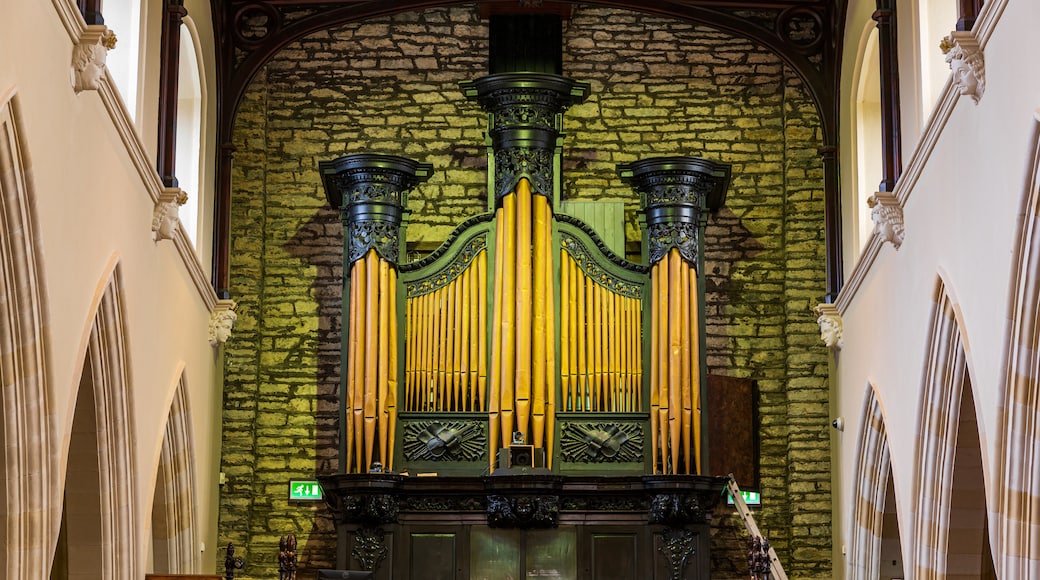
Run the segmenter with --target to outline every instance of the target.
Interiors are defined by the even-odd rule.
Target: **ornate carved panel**
[[[472,462],[486,459],[487,439],[485,422],[477,420],[465,421],[461,420],[453,421],[430,420],[409,422],[404,424],[404,439],[403,443],[404,457],[407,461],[457,461]]]
[[[642,462],[644,453],[644,435],[642,423],[596,422],[567,422],[562,425],[562,432],[560,445],[561,457],[564,461],[575,463],[629,463]]]

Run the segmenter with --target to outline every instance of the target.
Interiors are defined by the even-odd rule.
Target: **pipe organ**
[[[705,383],[703,254],[701,247],[707,213],[722,206],[729,180],[729,166],[696,157],[651,158],[618,166],[623,181],[641,195],[642,259],[637,263],[611,252],[591,227],[560,211],[563,112],[588,98],[589,86],[557,75],[540,73],[501,73],[462,84],[462,91],[488,113],[488,212],[462,222],[439,249],[418,261],[401,261],[407,235],[406,194],[430,176],[433,167],[393,155],[355,154],[319,164],[328,201],[340,210],[344,226],[344,262],[341,455],[344,473],[365,473],[377,469],[446,475],[476,475],[495,471],[498,451],[511,445],[515,432],[547,458],[545,467],[559,474],[700,474],[706,464],[702,411]]]

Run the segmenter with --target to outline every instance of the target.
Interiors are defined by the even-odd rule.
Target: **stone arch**
[[[159,458],[151,515],[153,562],[154,573],[189,574],[198,572],[197,551],[196,483],[193,459],[194,449],[185,375],[182,365],[168,416]]]
[[[1040,578],[1040,557],[1035,548],[1040,539],[1040,530],[1036,529],[1037,515],[1040,511],[1040,111],[1035,116],[1031,170],[1024,198],[1012,276],[1008,318],[1010,323],[1006,350],[1006,371],[1003,390],[1000,456],[998,460],[998,472],[1002,474],[999,502],[1000,520],[996,535],[1000,577],[1026,580]]]
[[[901,555],[902,549],[894,507],[895,503],[890,453],[882,407],[873,386],[869,384],[863,407],[862,420],[857,442],[856,455],[858,463],[856,468],[853,517],[851,525],[847,577],[851,580],[869,580],[882,577],[883,554],[893,549]],[[892,530],[893,518],[896,525],[893,538]],[[895,546],[887,546],[894,538]]]
[[[55,483],[58,470],[56,456],[50,449],[52,421],[48,421],[50,391],[47,353],[49,330],[38,232],[36,227],[35,202],[30,160],[26,151],[16,95],[0,95],[0,265],[0,366],[0,385],[3,391],[0,400],[0,465],[3,471],[0,481],[0,512],[3,516],[0,568],[6,578],[43,578],[46,572],[58,514],[53,505],[58,493]]]
[[[104,286],[90,329],[73,415],[66,468],[62,536],[56,555],[52,577],[67,578],[103,578],[117,580],[127,580],[140,578],[135,530],[135,481],[132,449],[133,433],[129,410],[130,375],[126,344],[126,328],[122,303],[123,290],[119,272],[114,258],[110,263]]]
[[[985,567],[992,565],[988,553],[988,535],[986,531],[986,499],[981,448],[968,360],[955,302],[941,276],[936,289],[924,369],[921,408],[917,429],[916,481],[913,554],[914,577],[920,580],[946,578],[948,566],[955,564],[959,573],[979,577]]]

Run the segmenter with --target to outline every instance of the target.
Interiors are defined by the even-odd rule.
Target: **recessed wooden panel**
[[[454,580],[456,576],[456,533],[412,533],[410,537],[410,578],[422,578],[428,580]]]
[[[759,489],[758,469],[759,459],[757,430],[758,426],[757,409],[757,384],[752,379],[708,375],[708,389],[705,413],[707,418],[709,458],[707,475],[722,476],[733,474],[738,485],[745,489]]]
[[[556,529],[526,531],[525,537],[525,579],[532,580],[542,578],[556,580],[564,580],[577,579],[577,537],[575,528],[570,526],[562,526]]]
[[[591,538],[591,560],[592,580],[630,580],[639,577],[637,566],[638,556],[638,536],[634,533],[592,533]]]

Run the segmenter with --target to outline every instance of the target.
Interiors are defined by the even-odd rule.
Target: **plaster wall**
[[[923,387],[930,324],[940,279],[952,301],[965,350],[978,419],[989,511],[995,511],[1000,479],[995,470],[999,457],[1008,328],[1008,302],[1011,298],[1013,259],[1021,226],[1021,214],[1032,168],[1040,78],[1022,74],[1037,52],[1025,45],[1033,24],[1040,19],[1040,6],[1028,1],[988,2],[976,27],[989,37],[985,44],[986,92],[978,105],[948,85],[918,143],[903,140],[912,153],[895,194],[904,201],[905,240],[898,251],[884,243],[874,258],[870,243],[838,300],[844,322],[844,348],[833,359],[833,411],[845,419],[845,431],[836,435],[836,477],[840,482],[835,491],[837,547],[848,542],[853,506],[857,452],[855,448],[866,390],[873,384],[882,408],[889,442],[904,557],[910,556],[921,466],[917,463],[924,410]],[[873,2],[856,2],[850,9],[850,32],[859,30],[854,23]],[[850,75],[846,71],[841,94],[850,95]]]
[[[97,90],[75,93],[70,83],[71,33],[59,18],[64,1],[15,0],[5,3],[5,15],[0,28],[0,72],[0,101],[13,97],[22,123],[22,151],[27,160],[35,205],[46,319],[47,380],[46,404],[52,453],[60,456],[57,486],[64,482],[73,413],[88,338],[97,305],[114,270],[121,279],[124,333],[130,382],[129,405],[133,477],[124,493],[136,495],[134,519],[138,562],[147,562],[153,490],[167,416],[183,368],[194,440],[196,501],[202,570],[213,571],[217,553],[216,512],[220,392],[218,353],[207,341],[209,314],[215,300],[212,290],[197,283],[201,265],[177,250],[172,241],[152,242],[150,227],[158,178],[133,162],[144,159],[146,168],[154,168],[154,148],[133,135],[129,144],[116,128],[121,103]],[[47,540],[53,550],[62,501],[59,493],[49,501],[55,536]],[[154,118],[154,104],[149,105],[155,84],[147,85],[144,118]],[[72,2],[68,13],[77,16]],[[151,34],[145,42],[158,42]]]

